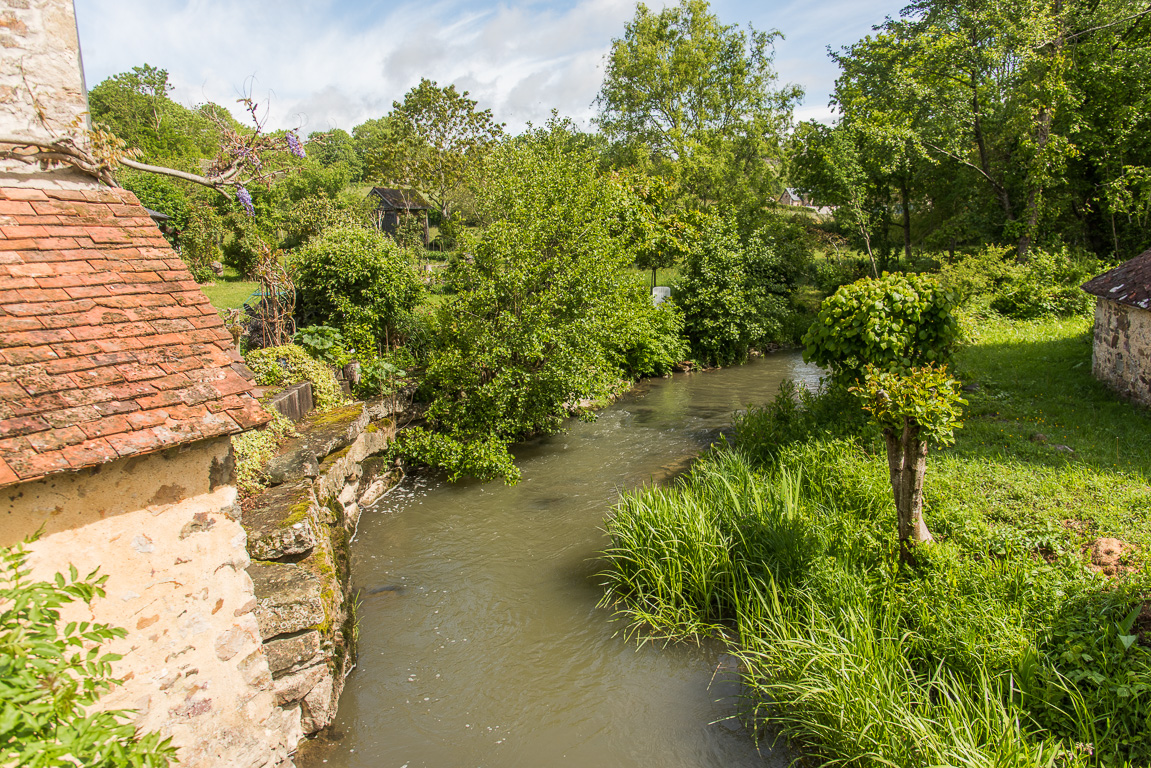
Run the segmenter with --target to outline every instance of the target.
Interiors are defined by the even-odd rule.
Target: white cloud
[[[559,5],[542,2],[477,3],[454,0],[388,2],[383,0],[167,0],[75,0],[88,85],[146,62],[169,70],[175,98],[186,104],[210,100],[235,108],[235,99],[248,92],[267,109],[268,127],[302,127],[306,131],[353,127],[366,119],[382,116],[422,77],[463,88],[515,131],[526,122],[543,123],[553,108],[584,123],[593,115],[592,103],[601,83],[603,57],[635,11],[632,0],[577,0]],[[725,22],[784,29],[789,38],[778,46],[777,66],[781,81],[803,84],[809,96],[798,115],[828,114],[825,103],[837,70],[825,53],[825,45],[850,43],[899,6],[892,2],[860,3],[850,0],[766,4],[749,0],[714,0],[713,9]]]

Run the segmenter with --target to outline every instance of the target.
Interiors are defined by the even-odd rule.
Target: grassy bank
[[[1113,396],[1091,377],[1089,322],[1079,319],[1029,322],[985,321],[957,359],[957,369],[969,387],[966,423],[952,449],[930,453],[926,482],[926,519],[937,539],[914,569],[898,567],[895,516],[882,446],[847,396],[805,397],[806,411],[782,401],[752,410],[738,425],[734,449],[718,452],[672,488],[650,489],[624,497],[608,525],[615,546],[607,553],[609,596],[642,637],[724,636],[738,649],[761,716],[774,720],[814,765],[921,766],[1140,766],[1151,764],[1151,652],[1141,630],[1151,628],[1151,577],[1146,566],[1151,498],[1151,416]],[[1118,559],[1103,569],[1091,562],[1099,539],[1118,539]]]

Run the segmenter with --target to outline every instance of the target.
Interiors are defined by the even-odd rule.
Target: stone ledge
[[[311,484],[305,480],[274,487],[256,497],[252,508],[244,513],[242,522],[248,534],[248,552],[253,559],[268,561],[311,552],[316,542],[313,524],[315,500],[311,491]]]

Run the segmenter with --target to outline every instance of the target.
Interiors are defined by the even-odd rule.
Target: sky
[[[168,70],[175,100],[190,105],[213,101],[234,109],[236,98],[249,94],[259,103],[267,129],[296,129],[306,133],[337,128],[348,130],[367,119],[380,117],[423,77],[465,90],[513,132],[545,121],[553,108],[588,128],[595,113],[594,100],[602,81],[604,58],[634,13],[635,0],[567,0],[563,2],[464,0],[74,0],[88,88],[108,77],[146,63]],[[786,39],[777,43],[775,65],[781,82],[801,85],[807,93],[794,118],[832,120],[828,100],[838,70],[826,52],[861,39],[888,15],[896,15],[907,0],[712,0],[711,8],[723,23],[783,32]],[[662,0],[649,0],[648,7],[660,7]]]

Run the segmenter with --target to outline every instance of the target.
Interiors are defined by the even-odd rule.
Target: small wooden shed
[[[373,187],[369,194],[378,200],[374,221],[377,228],[390,234],[395,234],[402,216],[422,214],[423,226],[423,243],[426,247],[429,243],[429,233],[428,212],[433,208],[418,192],[408,189]]]
[[[1151,249],[1123,264],[1096,277],[1082,286],[1083,290],[1097,297],[1094,327],[1093,374],[1122,395],[1142,404],[1151,406]]]

